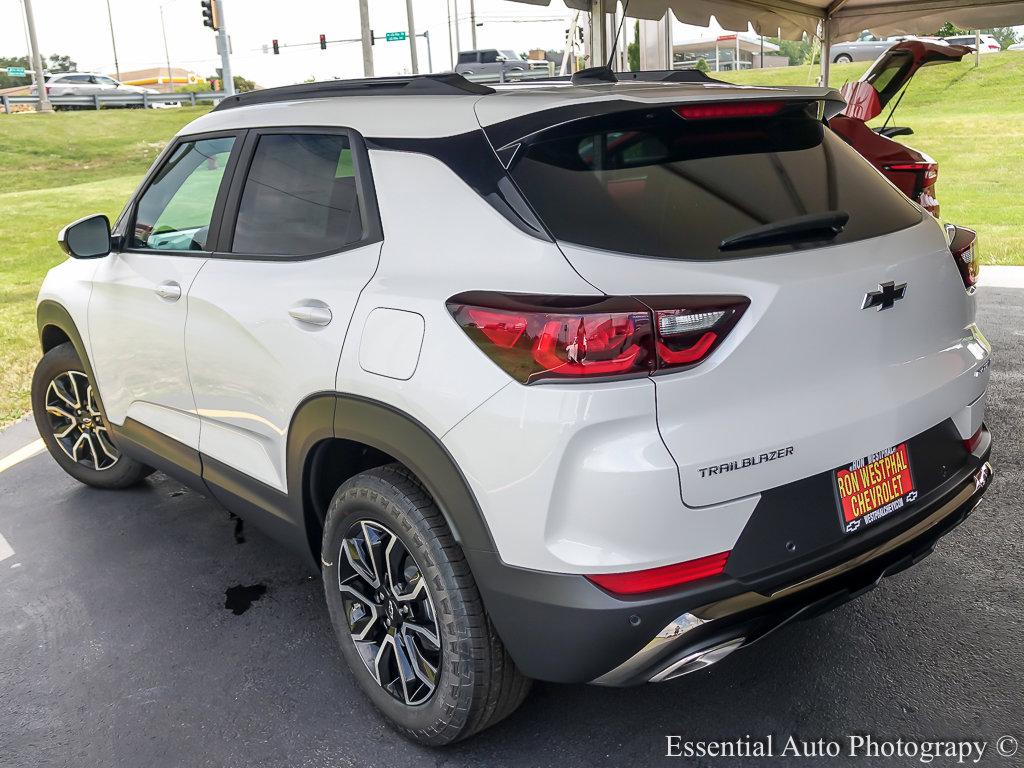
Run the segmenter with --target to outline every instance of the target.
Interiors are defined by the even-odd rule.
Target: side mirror
[[[57,239],[60,246],[65,253],[74,258],[87,259],[105,256],[112,250],[112,242],[109,219],[105,215],[95,214],[78,220],[64,227],[60,232]]]

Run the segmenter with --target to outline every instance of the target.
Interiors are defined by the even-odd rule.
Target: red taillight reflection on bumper
[[[613,594],[624,595],[633,595],[661,590],[721,574],[723,573],[730,553],[728,551],[685,562],[646,570],[611,574],[587,574],[586,578],[598,586]]]
[[[629,377],[696,365],[708,357],[735,325],[750,302],[744,297],[567,297],[471,292],[452,297],[446,305],[459,326],[492,360],[516,380],[527,385],[543,379],[569,380],[587,378]]]

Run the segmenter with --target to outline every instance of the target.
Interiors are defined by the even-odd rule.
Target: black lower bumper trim
[[[821,614],[872,589],[883,578],[904,570],[929,555],[937,541],[969,516],[989,484],[976,485],[976,476],[987,463],[987,449],[943,496],[922,507],[881,543],[875,536],[866,550],[845,555],[843,560],[800,580],[774,581],[767,574],[754,585],[726,576],[714,577],[687,588],[628,599],[613,597],[581,576],[544,573],[513,568],[501,563],[493,553],[466,550],[488,611],[502,639],[522,673],[537,679],[564,683],[593,682],[615,685],[642,683],[681,658],[741,637],[745,646],[789,622]],[[649,659],[619,674],[611,675],[652,643],[660,632],[688,613],[702,618],[698,626]],[[940,518],[921,528],[941,511]]]

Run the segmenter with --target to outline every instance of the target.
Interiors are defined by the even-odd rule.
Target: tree
[[[248,92],[256,90],[257,86],[255,82],[238,75],[234,75],[233,80],[236,92]]]
[[[702,57],[697,59],[695,67],[696,70],[707,74],[710,70],[707,60]]]
[[[997,27],[981,31],[987,34],[991,34],[998,41],[1001,46],[1005,49],[1019,41],[1020,39],[1013,27]]]
[[[50,73],[59,73],[76,71],[78,66],[76,62],[66,55],[51,55],[49,58],[49,64],[47,68]]]
[[[765,38],[779,46],[779,55],[787,57],[790,65],[796,65],[809,64],[813,63],[813,47],[810,41],[805,37],[798,41],[775,38]]]
[[[42,57],[45,70],[50,73],[57,73],[73,71],[77,68],[77,64],[69,56],[53,55],[48,58]],[[18,56],[16,57],[0,57],[0,67],[4,68],[11,67],[23,67],[27,72],[31,72],[32,66],[28,56]],[[0,73],[0,88],[27,86],[32,82],[32,76],[20,77],[12,77],[4,73]]]
[[[628,66],[630,71],[640,71],[640,53],[639,46],[640,30],[639,21],[636,21],[634,29],[634,41],[628,44],[627,49]]]

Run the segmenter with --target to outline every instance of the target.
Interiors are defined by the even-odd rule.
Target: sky
[[[362,77],[361,47],[357,43],[329,43],[325,52],[316,44],[321,33],[330,41],[360,37],[358,0],[224,0],[226,24],[232,40],[232,70],[267,87],[317,78]],[[171,65],[195,70],[200,75],[212,74],[218,63],[214,33],[202,25],[200,0],[110,0],[119,62],[122,71],[166,65],[160,26],[160,10],[162,5]],[[40,48],[44,54],[69,54],[83,71],[115,72],[105,0],[32,0]],[[478,47],[511,48],[521,52],[533,47],[562,49],[568,13],[560,0],[554,0],[549,8],[495,0],[476,0]],[[414,14],[417,32],[428,31],[435,72],[450,69],[447,0],[414,0]],[[0,0],[0,55],[18,55],[27,52],[21,0]],[[378,42],[374,45],[375,74],[382,75],[411,72],[408,42]],[[376,35],[406,29],[404,0],[369,0],[371,25]],[[458,0],[462,49],[470,48],[469,0]],[[300,43],[314,44],[303,48],[282,47],[280,56],[262,52],[275,38],[284,46]],[[428,55],[426,40],[417,40],[421,71],[426,71]]]
[[[324,33],[329,41],[359,37],[358,0],[223,0],[226,23],[232,39],[232,65],[234,72],[267,87],[313,79],[362,76],[361,49],[359,43],[329,43],[326,52],[318,48],[319,35]],[[200,0],[110,0],[120,71],[167,66],[160,23],[162,7],[171,66],[191,69],[201,76],[212,75],[219,64],[213,32],[202,25]],[[41,52],[71,55],[82,71],[115,72],[107,10],[107,0],[32,0]],[[477,23],[477,46],[525,51],[531,48],[562,49],[569,13],[560,0],[552,0],[550,7],[525,5],[504,0],[475,0]],[[429,32],[434,72],[451,69],[448,29],[448,6],[453,0],[413,0],[416,30]],[[0,0],[0,55],[19,55],[28,52],[21,0]],[[405,0],[369,0],[371,25],[376,35],[406,29]],[[376,75],[410,73],[409,43],[378,41],[373,48]],[[470,48],[469,0],[456,0],[458,7],[462,50]],[[676,24],[675,39],[698,36],[700,29]],[[428,56],[426,40],[418,39],[420,70],[426,72]],[[262,51],[275,38],[283,46],[278,56]],[[287,47],[303,43],[312,44],[305,47]]]

